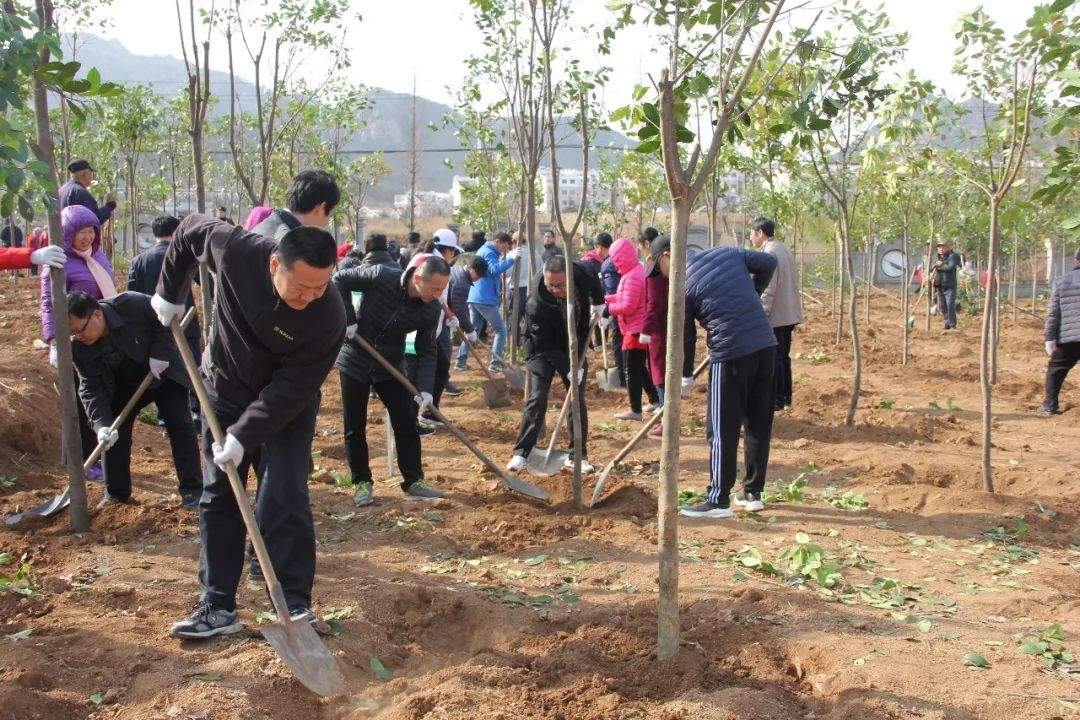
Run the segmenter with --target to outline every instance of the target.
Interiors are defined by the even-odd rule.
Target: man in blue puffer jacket
[[[711,367],[708,410],[708,435],[710,443],[710,484],[706,501],[682,508],[680,514],[690,517],[728,518],[732,516],[731,501],[752,512],[765,509],[760,497],[764,489],[770,446],[774,406],[774,373],[776,338],[759,299],[777,267],[777,260],[773,255],[725,245],[700,253],[689,259],[686,286],[686,309],[706,330]],[[744,491],[732,495],[737,475],[737,455],[741,428],[746,425]]]
[[[487,262],[488,274],[474,283],[468,292],[468,303],[472,326],[480,326],[485,321],[495,333],[489,369],[494,372],[502,371],[503,365],[503,351],[506,341],[506,327],[501,314],[502,275],[515,265],[516,256],[513,252],[507,256],[511,243],[510,234],[501,231],[478,250],[476,254]],[[458,355],[457,361],[459,365],[463,365],[467,356],[467,349],[464,345]]]

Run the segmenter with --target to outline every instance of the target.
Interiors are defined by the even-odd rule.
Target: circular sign
[[[880,270],[883,275],[890,278],[900,278],[904,276],[906,272],[906,263],[903,254],[900,250],[893,249],[886,252],[882,255],[880,266]]]

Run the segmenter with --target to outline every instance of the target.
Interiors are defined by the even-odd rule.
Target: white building
[[[580,201],[583,178],[582,170],[563,168],[559,172],[559,184],[558,193],[560,210],[577,210]],[[590,169],[588,177],[588,185],[586,202],[590,208],[595,208],[610,198],[610,188],[601,185],[599,172],[594,169]],[[550,168],[540,167],[538,173],[542,182],[541,197],[538,202],[537,210],[542,213],[550,213],[552,209],[549,200],[552,196],[551,188],[552,184],[551,172]]]
[[[463,203],[462,195],[464,187],[476,186],[477,180],[468,176],[454,175],[451,183],[450,192],[452,203],[452,207],[455,212],[460,208]]]
[[[453,212],[454,206],[451,193],[432,191],[417,191],[415,195],[415,215],[419,217],[432,216],[448,216]],[[394,196],[394,208],[399,217],[407,217],[409,213],[409,193],[402,193]]]

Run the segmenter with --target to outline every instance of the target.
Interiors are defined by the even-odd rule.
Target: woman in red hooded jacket
[[[609,254],[621,277],[616,293],[605,297],[609,313],[617,318],[623,337],[622,346],[626,360],[626,379],[630,408],[615,415],[618,420],[642,420],[643,412],[653,412],[660,407],[658,393],[647,370],[647,346],[639,341],[639,336],[644,330],[646,319],[646,282],[645,273],[631,239],[623,237],[613,243]],[[648,395],[650,403],[642,408],[642,390]]]

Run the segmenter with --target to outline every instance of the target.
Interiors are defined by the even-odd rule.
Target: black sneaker
[[[454,364],[454,370],[457,372],[463,372],[467,370],[467,364],[459,361]]]
[[[739,491],[730,495],[731,500],[735,505],[743,507],[748,512],[758,512],[764,510],[765,506],[759,495],[752,493],[748,493],[744,491]]]
[[[196,605],[193,613],[186,619],[173,624],[170,630],[170,634],[175,637],[191,639],[204,639],[220,635],[234,634],[242,630],[242,626],[235,611],[230,611],[216,607],[209,602],[200,600]]]
[[[187,509],[198,509],[202,491],[200,490],[191,490],[189,491],[181,491],[181,507]]]
[[[444,497],[444,492],[427,483],[427,481],[421,479],[410,484],[405,490],[405,494],[409,499],[432,500],[436,500]]]
[[[685,506],[679,509],[679,514],[686,517],[697,518],[714,518],[718,519],[731,518],[733,515],[731,508],[718,505],[708,501],[691,506]]]
[[[296,607],[289,610],[291,620],[296,621],[300,620],[308,622],[318,635],[331,635],[331,629],[327,623],[319,618],[310,608],[304,607]]]
[[[433,414],[427,413],[423,413],[421,416],[422,423],[429,424],[436,428],[444,426],[444,423],[440,420]]]
[[[444,388],[444,393],[449,396],[454,397],[459,396],[463,394],[463,390],[459,387],[455,385],[451,382],[447,382]]]
[[[431,424],[425,423],[418,423],[418,433],[420,437],[425,437],[433,435],[436,431],[435,427]]]
[[[1046,403],[1042,403],[1036,410],[1037,414],[1044,417],[1049,417],[1058,414],[1059,411],[1057,407],[1047,405]]]

